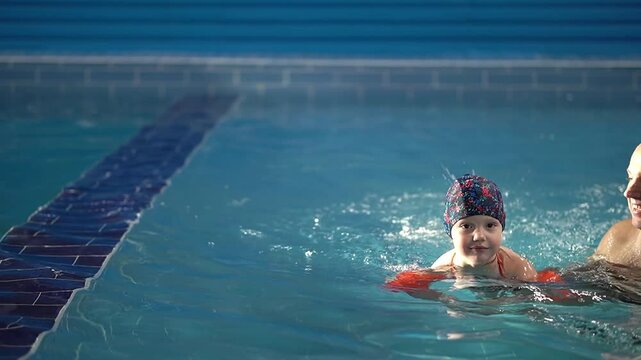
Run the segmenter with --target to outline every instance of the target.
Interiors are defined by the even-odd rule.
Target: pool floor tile
[[[195,96],[185,98],[173,105],[152,124],[144,127],[129,141],[86,172],[74,183],[63,188],[57,196],[30,216],[26,223],[11,228],[0,240],[0,359],[15,359],[29,352],[39,336],[53,327],[61,312],[76,290],[84,288],[88,280],[99,271],[122,238],[152,201],[169,182],[170,177],[185,164],[189,156],[235,101],[235,96]]]

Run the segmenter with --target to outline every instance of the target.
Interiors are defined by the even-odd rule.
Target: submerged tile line
[[[32,353],[46,332],[54,328],[76,291],[83,288],[98,275],[125,235],[138,220],[142,211],[150,206],[153,200],[170,182],[170,178],[185,165],[189,157],[234,102],[235,96],[188,96],[173,105],[153,123],[144,127],[130,140],[92,167],[73,183],[64,187],[49,203],[40,207],[22,224],[11,228],[0,240],[0,341],[0,359],[19,358]]]

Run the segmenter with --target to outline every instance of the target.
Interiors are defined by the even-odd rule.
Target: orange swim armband
[[[390,289],[423,289],[429,287],[432,282],[438,281],[448,278],[447,274],[442,272],[437,272],[426,270],[411,270],[398,273],[394,279],[386,283],[386,287]],[[556,269],[552,268],[546,268],[538,272],[536,282],[551,283],[564,283],[563,279]]]
[[[554,288],[547,288],[544,293],[548,299],[556,303],[565,304],[576,304],[584,301],[579,296],[568,289]],[[537,277],[537,282],[546,283],[566,284],[566,283],[556,269],[552,268],[546,268],[538,272]]]
[[[394,279],[385,284],[386,288],[394,290],[416,290],[428,288],[432,282],[442,280],[447,278],[447,274],[443,273],[423,270],[415,270],[413,271],[405,271],[398,273]]]
[[[541,282],[564,283],[563,279],[554,268],[546,268],[538,272],[537,277],[537,282]]]
[[[398,273],[395,278],[385,283],[385,288],[394,291],[404,291],[410,294],[419,294],[435,292],[429,288],[433,282],[451,278],[451,274],[446,272],[439,272],[428,270],[411,270]],[[549,300],[561,304],[573,305],[586,302],[579,295],[568,289],[562,288],[545,286],[541,288],[542,294]],[[542,283],[560,284],[563,288],[566,283],[557,270],[553,268],[546,268],[537,272],[537,277],[535,282]]]

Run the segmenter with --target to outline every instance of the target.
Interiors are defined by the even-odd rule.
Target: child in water
[[[506,217],[503,204],[502,195],[497,185],[484,177],[466,174],[453,182],[446,195],[444,219],[445,230],[452,240],[454,248],[442,255],[432,264],[431,269],[438,270],[449,270],[466,274],[479,275],[492,278],[500,278],[523,281],[534,281],[537,277],[537,273],[531,263],[512,250],[502,245]]]
[[[444,223],[445,231],[452,240],[454,248],[440,256],[428,270],[400,272],[392,281],[387,283],[387,288],[409,289],[427,288],[432,281],[441,280],[454,274],[457,278],[469,275],[520,281],[537,281],[537,272],[530,262],[512,250],[502,245],[506,217],[501,192],[495,183],[481,176],[466,174],[453,182],[446,194],[445,201]]]

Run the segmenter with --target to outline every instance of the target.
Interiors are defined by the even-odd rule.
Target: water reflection
[[[513,316],[524,316],[534,323],[553,328],[569,336],[616,349],[617,354],[641,355],[641,269],[628,268],[603,262],[592,262],[587,264],[573,265],[560,272],[564,282],[517,284],[494,279],[459,277],[448,277],[433,283],[426,289],[409,289],[403,290],[413,297],[442,302],[446,306],[448,315],[452,318],[461,318],[479,316],[490,316],[508,319]],[[452,341],[470,336],[462,332],[449,332],[440,334],[440,339]],[[613,354],[605,353],[601,355],[612,358]]]
[[[578,287],[592,289],[607,295],[609,299],[621,301],[634,304],[641,305],[641,269],[627,267],[609,263],[602,260],[571,266],[565,271],[564,276],[567,280]]]

